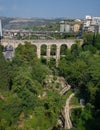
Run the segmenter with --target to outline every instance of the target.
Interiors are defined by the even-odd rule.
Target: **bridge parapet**
[[[19,44],[20,44],[24,45],[26,41],[31,43],[32,44],[38,46],[36,45],[40,45],[40,46],[44,44],[47,45],[53,45],[54,44],[58,46],[60,45],[60,46],[64,44],[68,46],[66,47],[70,48],[72,45],[73,44],[75,43],[75,40],[14,40],[6,39],[2,39],[1,45],[2,44],[4,46],[8,45],[9,43],[11,45],[16,48]],[[15,45],[16,46],[14,46],[14,45]]]

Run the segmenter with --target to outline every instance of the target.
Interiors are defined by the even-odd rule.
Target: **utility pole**
[[[0,43],[1,45],[1,40],[3,36],[2,33],[2,29],[1,18],[0,20]]]

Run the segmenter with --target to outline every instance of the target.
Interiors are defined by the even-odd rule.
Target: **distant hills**
[[[24,28],[30,28],[35,26],[39,26],[51,23],[55,23],[59,22],[64,18],[49,18],[51,19],[47,18],[49,19],[43,18],[13,18],[5,17],[1,17],[2,21],[3,29],[24,29],[22,28],[26,29]]]

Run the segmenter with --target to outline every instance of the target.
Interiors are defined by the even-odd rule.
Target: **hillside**
[[[6,29],[15,29],[30,28],[36,26],[46,25],[47,24],[52,23],[56,23],[61,21],[63,19],[59,18],[52,19],[38,18],[13,18],[1,17],[2,21],[3,28]]]

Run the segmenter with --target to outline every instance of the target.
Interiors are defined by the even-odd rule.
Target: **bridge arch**
[[[41,56],[46,56],[47,54],[47,45],[46,44],[42,44],[41,47]]]
[[[50,55],[52,56],[56,55],[57,45],[56,44],[52,44],[50,48]]]
[[[60,55],[65,55],[68,48],[66,44],[61,44],[60,49]]]

